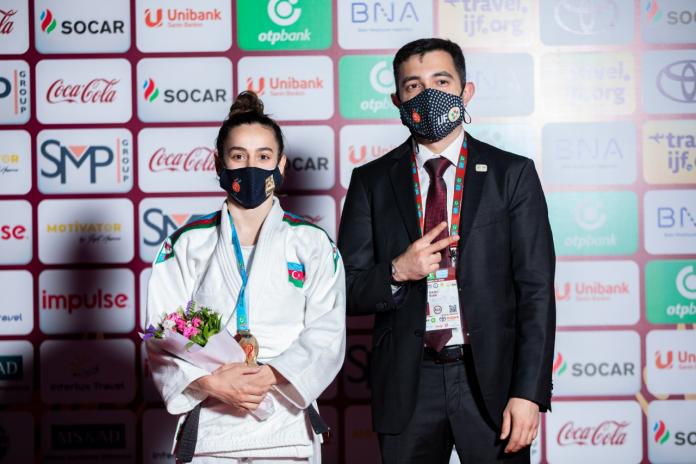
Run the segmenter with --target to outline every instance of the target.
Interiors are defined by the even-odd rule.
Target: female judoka
[[[180,428],[187,413],[198,408],[199,420],[193,463],[320,463],[320,436],[313,431],[307,410],[336,376],[343,362],[345,347],[345,286],[343,265],[336,247],[323,230],[295,215],[283,211],[273,192],[281,183],[286,161],[283,151],[283,136],[277,123],[263,113],[263,103],[252,92],[243,92],[237,97],[219,131],[216,164],[221,186],[228,194],[220,210],[183,226],[166,240],[153,264],[148,291],[148,324],[159,322],[163,313],[170,313],[190,300],[221,313],[223,323],[229,319],[226,329],[248,341],[257,343],[260,368],[243,364],[229,364],[211,373],[148,345],[148,356],[153,378],[170,414],[181,415]],[[267,420],[259,420],[252,413],[266,396],[271,398],[275,411]]]

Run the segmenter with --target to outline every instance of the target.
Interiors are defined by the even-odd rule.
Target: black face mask
[[[400,109],[401,121],[411,132],[415,136],[430,141],[437,141],[443,139],[461,124],[464,109],[464,105],[461,96],[453,95],[436,89],[428,88],[409,100],[401,104]]]
[[[233,200],[245,209],[253,209],[259,206],[273,193],[274,189],[282,183],[283,178],[278,166],[273,171],[255,167],[248,167],[233,169],[228,169],[224,168],[220,174],[220,185],[230,196]]]

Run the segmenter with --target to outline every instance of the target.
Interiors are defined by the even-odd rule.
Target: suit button
[[[376,305],[377,309],[385,309],[387,305],[385,302],[378,302]]]
[[[423,330],[421,329],[415,329],[414,331],[414,335],[418,337],[423,337]]]

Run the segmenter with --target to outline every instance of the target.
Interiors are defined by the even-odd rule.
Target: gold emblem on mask
[[[275,188],[275,184],[273,176],[273,173],[266,178],[265,183],[265,193],[266,197],[267,197],[272,194]]]

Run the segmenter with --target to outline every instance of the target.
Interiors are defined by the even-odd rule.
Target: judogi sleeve
[[[148,287],[147,314],[147,326],[156,324],[161,321],[163,315],[170,313],[180,306],[184,308],[190,298],[195,281],[187,262],[186,249],[182,246],[177,246],[174,255],[166,259],[162,259],[162,250],[154,263]],[[146,343],[149,363],[155,385],[162,397],[168,412],[175,415],[188,412],[208,396],[204,393],[188,388],[189,384],[201,377],[210,374],[205,370],[201,369],[186,361],[171,355],[157,348],[152,344]],[[183,245],[180,240],[176,245]]]
[[[289,383],[277,386],[277,390],[299,409],[306,408],[319,397],[332,381],[342,366],[345,352],[345,277],[343,265],[336,247],[326,236],[322,237],[318,256],[306,262],[306,293],[305,326],[297,339],[282,353],[268,363],[287,379]]]

